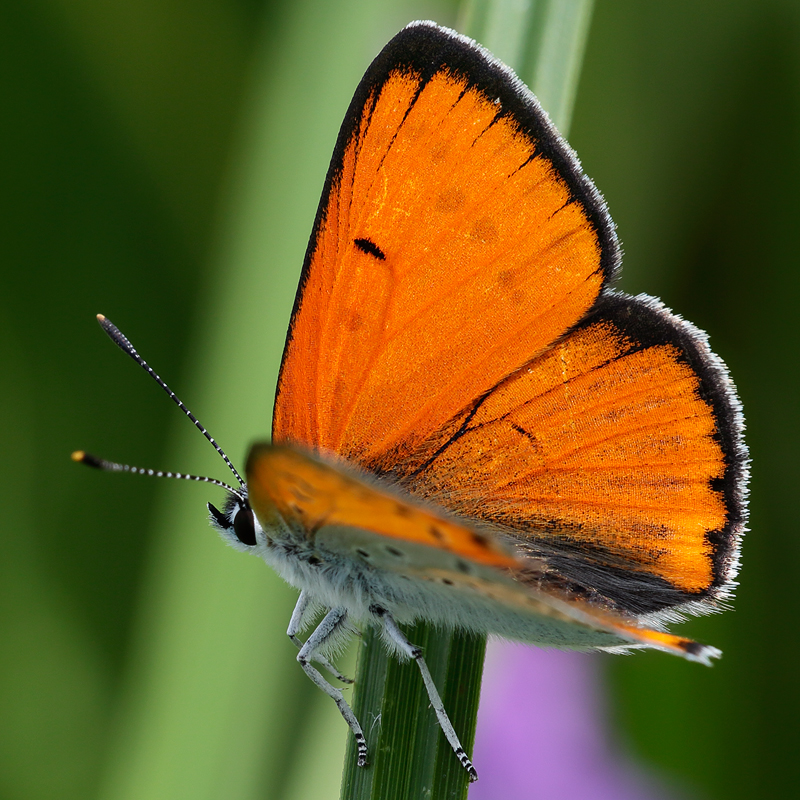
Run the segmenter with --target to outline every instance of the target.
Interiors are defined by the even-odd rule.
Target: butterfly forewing
[[[281,371],[273,431],[275,441],[291,441],[336,453],[377,470],[388,470],[441,432],[460,411],[557,339],[591,307],[618,260],[617,244],[601,200],[526,88],[478,48],[437,29],[421,26],[404,30],[371,65],[351,105],[335,151],[301,281]]]
[[[402,496],[396,496],[384,487],[369,485],[364,476],[337,467],[295,449],[264,444],[253,446],[248,458],[247,471],[250,502],[260,519],[269,520],[277,511],[283,520],[295,523],[302,536],[312,541],[321,528],[361,529],[387,540],[392,539],[439,550],[496,568],[511,568],[518,565],[518,560],[497,538],[483,535],[475,530],[448,518],[443,512],[408,503]]]

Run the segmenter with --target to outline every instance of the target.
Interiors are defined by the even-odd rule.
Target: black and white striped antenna
[[[124,472],[159,477],[182,479],[210,483],[224,488],[243,499],[244,481],[226,454],[195,416],[160,377],[138,353],[124,334],[109,320],[103,314],[98,314],[97,319],[103,329],[111,339],[152,377],[211,444],[224,461],[240,485],[239,490],[221,481],[208,477],[141,468],[100,459],[83,451],[74,451],[71,457],[75,461],[103,471]]]

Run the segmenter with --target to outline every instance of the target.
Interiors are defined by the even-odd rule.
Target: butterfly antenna
[[[224,461],[241,486],[246,484],[226,454],[195,416],[175,394],[163,380],[138,353],[124,334],[102,314],[98,314],[97,319],[103,329],[112,340],[116,344],[145,370],[167,394],[211,444]],[[161,472],[122,465],[96,458],[77,450],[73,455],[73,460],[108,471],[126,471],[142,474],[167,477],[175,477],[210,482],[241,494],[225,484],[213,479],[167,472]]]
[[[157,477],[181,479],[212,484],[225,489],[244,500],[241,490],[237,489],[222,481],[208,477],[188,474],[142,468],[101,459],[83,451],[76,451],[71,454],[72,460],[103,471],[116,472],[124,472]]]

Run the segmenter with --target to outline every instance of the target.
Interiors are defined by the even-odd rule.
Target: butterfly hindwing
[[[738,550],[745,519],[743,488],[748,468],[738,401],[724,366],[709,349],[704,335],[651,298],[608,293],[568,335],[478,400],[449,439],[427,463],[395,477],[417,492],[461,515],[505,528],[531,553],[547,559],[552,568],[549,584],[571,585],[632,613],[649,613],[694,602],[726,598],[738,565]]]

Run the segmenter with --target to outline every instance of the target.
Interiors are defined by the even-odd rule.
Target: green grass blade
[[[401,800],[424,797],[434,800],[464,800],[468,789],[467,776],[438,728],[415,664],[400,664],[388,658],[378,635],[367,630],[360,643],[354,700],[354,709],[364,728],[370,750],[370,763],[366,769],[357,768],[354,737],[349,737],[342,788],[341,800]],[[592,0],[575,0],[544,2],[501,0],[488,3],[475,0],[464,5],[460,30],[481,42],[516,70],[542,93],[543,106],[563,132],[568,126],[591,14]],[[443,632],[423,623],[404,630],[412,643],[423,647],[426,660],[456,730],[467,752],[471,752],[474,738],[486,642],[485,638],[457,632]]]
[[[524,66],[529,59],[537,39],[535,28],[537,10],[542,4],[541,0],[494,0],[490,2],[483,0],[469,0],[462,4],[458,25],[459,31],[468,35],[490,50],[494,56],[515,69],[524,80]]]
[[[565,136],[569,129],[592,12],[593,0],[552,0],[545,5],[542,26],[544,34],[541,38],[536,60],[529,75],[522,76],[529,84],[556,126]]]
[[[466,774],[441,734],[416,665],[388,658],[376,630],[368,629],[360,642],[354,709],[364,728],[370,750],[370,763],[366,769],[357,768],[354,740],[349,737],[341,797],[374,798],[462,797]],[[470,748],[474,737],[485,644],[485,638],[465,635],[454,636],[426,625],[403,628],[409,639],[423,648],[434,682],[443,689],[442,699],[465,747]]]
[[[563,135],[568,133],[593,6],[593,0],[468,0],[463,5],[459,20],[459,30],[474,38],[517,72],[520,78],[530,87]]]

